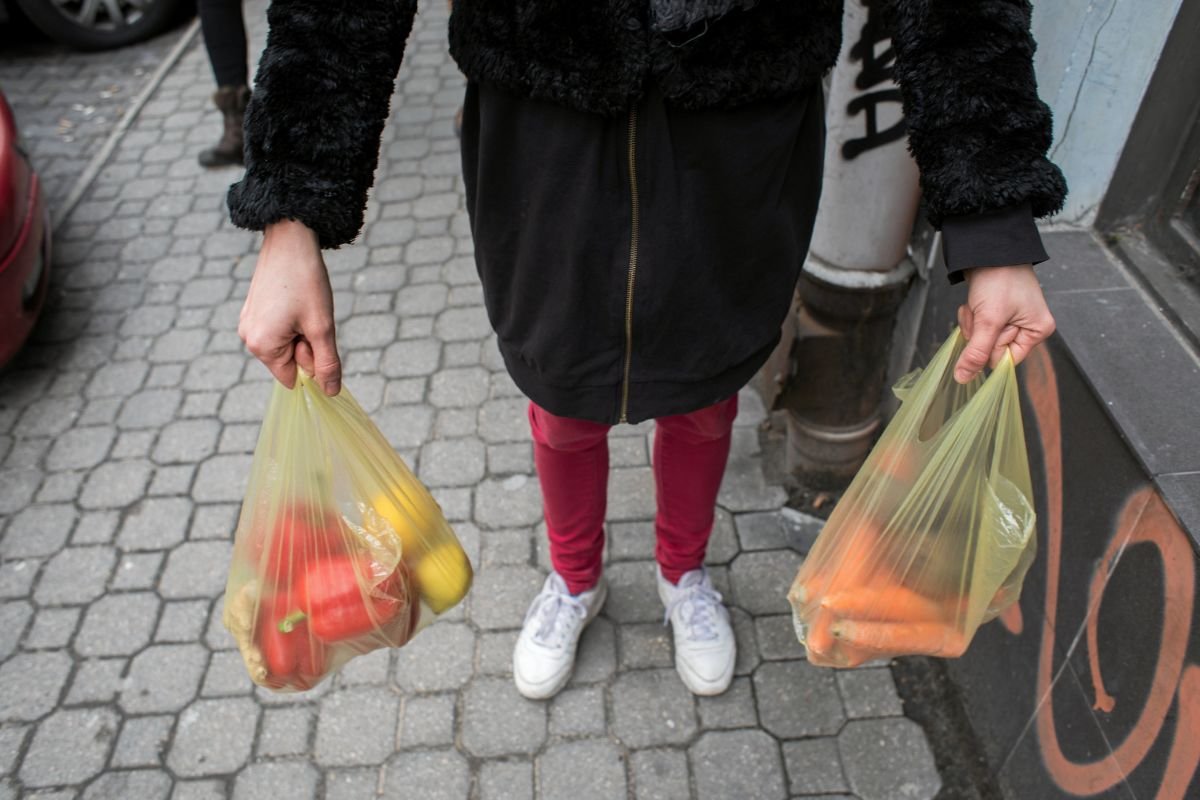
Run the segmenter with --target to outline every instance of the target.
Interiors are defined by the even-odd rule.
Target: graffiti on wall
[[[847,139],[842,146],[842,155],[848,161],[856,159],[864,153],[904,138],[906,131],[905,121],[899,110],[902,99],[900,91],[893,82],[895,57],[889,36],[880,21],[878,13],[870,2],[866,2],[867,17],[859,36],[849,51],[849,59],[859,65],[855,78],[856,93],[845,107],[850,118],[864,114],[865,133],[862,137]],[[879,129],[880,105],[897,104],[897,121],[887,128]]]
[[[1096,796],[1121,782],[1140,765],[1160,737],[1169,735],[1169,754],[1154,800],[1183,800],[1200,762],[1200,665],[1186,662],[1188,642],[1191,637],[1196,584],[1195,557],[1190,540],[1153,486],[1145,486],[1127,497],[1108,545],[1091,578],[1087,605],[1086,644],[1095,710],[1107,715],[1122,699],[1108,692],[1100,664],[1099,613],[1111,573],[1120,554],[1133,545],[1148,545],[1157,551],[1163,574],[1161,638],[1150,689],[1135,723],[1105,757],[1091,761],[1075,761],[1064,752],[1059,736],[1051,694],[1056,677],[1054,663],[1063,538],[1063,472],[1059,397],[1055,371],[1046,347],[1036,349],[1027,360],[1026,384],[1038,429],[1045,465],[1047,522],[1045,623],[1042,628],[1036,688],[1036,729],[1043,762],[1052,779],[1066,793],[1080,797]],[[1019,609],[1001,619],[1008,631],[1019,634],[1022,625]],[[1168,714],[1177,701],[1173,731],[1167,726]]]

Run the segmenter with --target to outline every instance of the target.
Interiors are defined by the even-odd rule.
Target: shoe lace
[[[666,609],[663,625],[667,625],[676,609],[680,610],[680,621],[684,626],[687,639],[699,641],[706,641],[718,638],[717,618],[723,597],[712,585],[707,573],[699,570],[685,574],[678,584],[671,600]]]
[[[560,579],[550,582],[535,599],[525,617],[525,625],[535,618],[538,626],[533,635],[534,641],[545,646],[560,647],[564,646],[573,627],[574,618],[581,620],[587,617],[587,607],[580,599],[570,594]]]

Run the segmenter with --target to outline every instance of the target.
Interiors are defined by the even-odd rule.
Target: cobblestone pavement
[[[503,369],[481,304],[451,123],[463,84],[446,52],[444,4],[425,2],[401,75],[361,243],[329,254],[347,385],[434,491],[479,569],[470,598],[403,649],[362,656],[310,694],[277,696],[253,687],[219,618],[232,530],[270,384],[265,369],[245,355],[234,329],[255,257],[257,237],[229,226],[222,196],[235,171],[200,172],[192,151],[207,139],[208,64],[195,46],[169,74],[59,236],[51,304],[34,340],[0,384],[0,797],[158,800],[411,797],[486,800],[626,798],[930,798],[940,783],[921,729],[905,718],[887,666],[840,672],[810,668],[794,638],[784,594],[801,558],[788,547],[783,490],[763,480],[756,428],[764,414],[755,394],[745,392],[709,559],[717,585],[731,602],[740,649],[736,681],[721,698],[693,698],[674,674],[670,639],[654,589],[649,425],[617,428],[612,438],[608,607],[586,632],[570,687],[549,703],[519,697],[509,674],[516,631],[548,565],[522,399]],[[261,43],[263,2],[247,6]]]
[[[12,106],[25,146],[41,177],[49,208],[56,210],[67,197],[75,181],[101,147],[162,60],[188,28],[183,24],[146,42],[112,51],[93,53],[72,50],[14,23],[0,32],[0,86]]]

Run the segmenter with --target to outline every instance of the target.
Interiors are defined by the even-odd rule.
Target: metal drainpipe
[[[823,195],[808,256],[797,289],[798,305],[787,380],[779,399],[788,412],[788,469],[808,485],[833,488],[846,484],[864,461],[880,424],[880,405],[896,313],[915,271],[907,250],[919,204],[918,169],[908,152],[899,91],[892,77],[893,58],[890,43],[880,25],[880,12],[861,0],[845,0],[845,42],[829,89]]]

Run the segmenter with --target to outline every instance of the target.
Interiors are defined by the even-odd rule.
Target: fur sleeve
[[[1038,97],[1033,62],[1035,44],[1030,32],[1031,10],[1029,0],[884,0],[896,55],[896,77],[903,93],[910,148],[920,168],[922,190],[931,221],[938,227],[946,216],[979,213],[1030,203],[1035,217],[1050,215],[1062,208],[1067,186],[1061,171],[1046,156],[1052,137],[1051,111]]]
[[[299,220],[317,232],[322,247],[335,247],[353,241],[362,225],[367,192],[371,184],[395,78],[416,9],[416,0],[273,0],[268,10],[269,34],[245,118],[245,176],[229,190],[228,202],[234,224],[257,231],[281,219]]]

